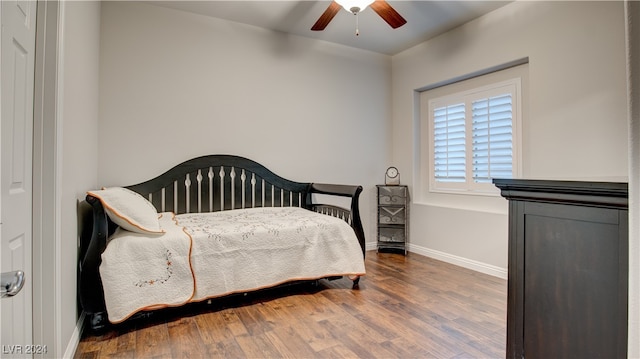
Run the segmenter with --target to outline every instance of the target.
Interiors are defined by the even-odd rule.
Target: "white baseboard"
[[[503,268],[480,262],[466,258],[457,256],[447,253],[415,245],[409,243],[407,250],[411,252],[442,261],[482,273],[503,279],[508,279],[508,272],[507,268]],[[377,250],[377,246],[376,242],[368,242],[366,245],[366,251]]]
[[[503,268],[480,262],[466,258],[457,256],[447,253],[415,245],[409,244],[408,247],[408,251],[452,264],[482,273],[503,279],[508,279],[508,272],[507,268]]]
[[[70,339],[66,349],[63,355],[63,358],[73,358],[77,349],[79,343],[82,335],[83,326],[86,314],[83,310],[78,320],[75,328]]]

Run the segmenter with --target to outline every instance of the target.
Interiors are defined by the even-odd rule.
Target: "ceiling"
[[[313,38],[390,55],[396,54],[411,47],[509,3],[511,1],[455,0],[433,1],[429,0],[407,1],[397,1],[391,0],[387,2],[407,20],[407,24],[397,29],[393,29],[371,9],[367,8],[358,15],[360,36],[355,36],[356,16],[345,10],[341,10],[333,19],[324,31],[316,32],[309,29],[332,2],[324,0],[312,1],[283,0],[277,1],[263,0],[253,1],[245,0],[225,1],[219,0],[199,1],[148,1],[156,5],[228,20],[301,36]]]

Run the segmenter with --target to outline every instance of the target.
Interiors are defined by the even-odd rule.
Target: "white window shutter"
[[[436,182],[465,182],[466,178],[465,174],[466,170],[466,166],[465,107],[464,103],[460,103],[437,108],[433,112],[434,122],[434,129],[433,133],[434,145],[434,174]]]
[[[492,178],[511,178],[513,165],[513,116],[512,95],[509,93],[472,101],[472,122],[473,180],[477,183],[491,183]]]

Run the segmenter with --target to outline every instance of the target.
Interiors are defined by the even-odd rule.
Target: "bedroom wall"
[[[389,161],[391,101],[390,57],[321,41],[288,35],[246,25],[141,3],[123,2],[102,2],[100,71],[99,186],[129,185],[152,178],[184,160],[207,154],[236,154],[256,160],[283,177],[299,181],[361,184],[366,188],[361,201],[363,219],[368,243],[375,241],[375,198],[374,185],[380,181]]]
[[[630,213],[629,224],[629,291],[628,314],[629,323],[628,342],[628,358],[640,358],[640,222],[638,216],[640,212],[640,2],[632,1],[625,1],[627,55],[629,126],[629,154],[630,158],[629,183],[629,209]]]
[[[627,128],[623,2],[524,2],[513,3],[392,57],[393,131],[393,161],[412,183],[412,204],[411,250],[506,278],[507,258],[507,201],[501,198],[455,195],[435,195],[428,192],[426,179],[420,178],[420,146],[428,146],[419,142],[419,113],[416,90],[435,84],[520,59],[529,58],[528,116],[523,122],[523,178],[534,178],[626,181],[628,172]]]
[[[77,202],[84,199],[87,189],[97,186],[98,167],[96,159],[98,155],[98,108],[100,4],[94,1],[66,1],[61,4],[60,23],[58,89],[58,158],[56,179],[59,195],[60,231],[56,233],[57,245],[56,293],[45,293],[56,298],[56,334],[58,346],[55,353],[48,353],[53,357],[72,357],[79,340],[77,324],[78,318],[76,285],[78,238]]]

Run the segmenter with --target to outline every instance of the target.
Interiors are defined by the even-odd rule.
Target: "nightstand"
[[[409,211],[408,200],[409,198],[408,187],[404,185],[377,185],[378,210],[377,221],[377,247],[378,251],[382,251],[387,250],[395,252],[401,252],[406,256],[406,244],[408,240],[409,230]]]

